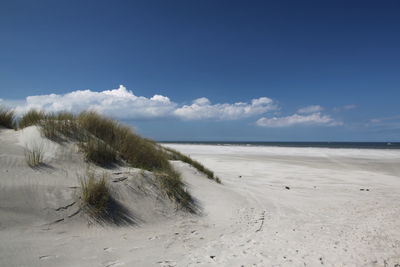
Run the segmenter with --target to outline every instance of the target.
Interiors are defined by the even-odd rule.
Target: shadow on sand
[[[110,197],[106,211],[100,215],[95,213],[90,207],[86,207],[89,214],[91,214],[95,222],[101,225],[106,226],[137,226],[145,222],[137,216],[117,200],[112,197]]]

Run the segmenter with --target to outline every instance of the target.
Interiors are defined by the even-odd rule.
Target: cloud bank
[[[63,95],[53,94],[48,95],[28,96],[24,105],[20,105],[15,108],[17,114],[21,114],[30,109],[37,109],[51,112],[64,111],[69,111],[76,112],[89,109],[97,111],[103,114],[121,119],[140,119],[157,118],[172,113],[176,107],[175,103],[171,102],[169,98],[161,95],[155,95],[150,98],[135,96],[132,91],[128,91],[122,84],[118,89],[108,90],[100,92],[96,92],[89,90],[78,90]]]
[[[169,97],[157,94],[151,97],[137,96],[121,84],[120,88],[98,92],[89,90],[78,90],[63,94],[56,94],[29,96],[23,101],[9,101],[0,99],[0,104],[7,104],[14,107],[17,115],[21,115],[31,109],[43,110],[49,112],[68,111],[76,113],[85,110],[93,110],[111,117],[124,120],[143,120],[172,118],[184,120],[236,120],[263,115],[265,116],[260,118],[256,121],[256,125],[263,127],[287,127],[299,125],[310,125],[333,126],[343,125],[334,119],[330,115],[322,114],[324,108],[318,105],[314,105],[301,108],[293,115],[280,117],[268,117],[264,114],[279,110],[279,107],[275,101],[267,97],[262,97],[253,99],[249,102],[223,103],[217,103],[213,104],[208,98],[204,97],[193,100],[190,105],[182,105],[172,101]]]
[[[107,90],[99,92],[88,90],[78,90],[62,95],[56,94],[28,96],[22,104],[16,105],[15,109],[16,113],[20,115],[31,109],[44,110],[50,112],[66,111],[77,112],[84,110],[94,110],[100,113],[119,119],[134,120],[151,119],[173,117],[188,120],[202,120],[206,119],[215,120],[234,120],[263,114],[278,108],[274,101],[266,97],[261,97],[257,99],[253,99],[251,103],[241,102],[231,104],[227,103],[219,104],[211,104],[210,100],[204,97],[196,99],[189,105],[180,106],[168,97],[160,95],[155,95],[150,98],[135,95],[122,85],[117,89]]]
[[[264,117],[259,119],[256,123],[258,126],[275,128],[282,127],[286,127],[298,125],[312,125],[333,126],[337,126],[342,125],[342,123],[333,119],[333,118],[328,115],[324,115],[317,111],[316,113],[304,115],[294,114],[290,116],[282,117],[278,117],[268,118]]]
[[[224,120],[234,120],[253,116],[263,114],[269,111],[275,110],[278,108],[276,104],[270,98],[264,97],[252,100],[251,103],[246,103],[240,102],[232,104],[212,104],[206,97],[195,99],[191,105],[185,105],[175,110],[174,114],[182,119],[191,120],[213,119]]]

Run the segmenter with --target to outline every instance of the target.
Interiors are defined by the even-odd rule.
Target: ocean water
[[[284,147],[307,147],[330,148],[346,148],[369,149],[400,149],[400,142],[236,142],[214,141],[160,141],[160,143],[189,144],[201,144],[210,145],[233,146],[231,145],[240,146],[261,146]]]

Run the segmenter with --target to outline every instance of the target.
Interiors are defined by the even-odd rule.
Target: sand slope
[[[32,126],[19,131],[0,129],[0,239],[4,241],[0,245],[0,266],[44,266],[42,260],[52,258],[38,254],[47,247],[52,249],[55,245],[55,240],[68,244],[67,240],[73,236],[81,236],[83,232],[100,230],[105,228],[120,227],[138,228],[143,224],[149,225],[167,220],[177,214],[176,207],[162,192],[155,176],[150,172],[138,169],[125,167],[118,167],[111,169],[105,169],[86,163],[76,144],[67,142],[59,144],[43,138],[38,128]],[[95,220],[83,211],[80,198],[80,178],[84,177],[88,168],[99,175],[106,174],[113,199],[113,213],[105,220]],[[26,149],[39,148],[44,152],[44,164],[34,168],[29,167],[26,162],[25,155]],[[65,255],[66,265],[70,267],[70,249],[81,250],[80,242],[58,253]],[[56,233],[67,233],[67,238],[63,241]],[[49,261],[49,266],[55,266],[55,261]]]

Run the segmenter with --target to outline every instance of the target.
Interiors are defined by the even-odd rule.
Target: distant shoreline
[[[217,141],[158,141],[158,143],[165,144],[180,144],[203,145],[207,145],[230,146],[260,146],[283,147],[291,147],[308,148],[306,147],[315,148],[338,148],[361,149],[400,149],[400,142],[257,142],[255,141],[251,142],[239,141],[235,142]]]

